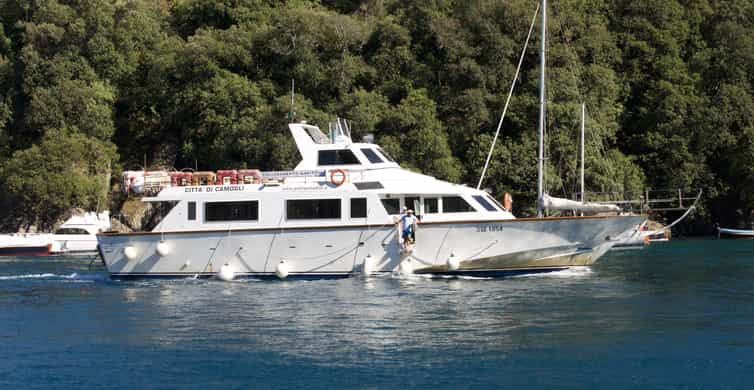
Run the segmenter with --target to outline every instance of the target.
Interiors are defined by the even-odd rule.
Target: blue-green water
[[[172,388],[181,389],[385,387],[636,388],[749,388],[754,378],[754,241],[722,241],[700,240],[656,244],[643,251],[609,254],[593,267],[547,275],[491,280],[400,278],[389,277],[327,281],[245,281],[228,283],[203,280],[110,282],[98,264],[90,270],[88,260],[68,258],[0,259],[0,388],[123,388]]]

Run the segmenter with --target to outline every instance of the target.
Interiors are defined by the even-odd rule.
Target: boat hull
[[[74,256],[83,256],[95,254],[97,253],[97,240],[95,235],[59,235],[55,234],[53,237],[52,254]]]
[[[14,257],[29,256],[46,256],[50,255],[50,244],[45,245],[16,246],[8,246],[0,247],[0,256],[8,257],[10,256]]]
[[[286,265],[287,277],[312,279],[348,277],[363,272],[365,262],[370,259],[374,273],[398,271],[402,262],[410,261],[413,273],[435,275],[501,276],[554,271],[570,267],[591,265],[615,243],[617,237],[641,223],[641,217],[581,217],[421,224],[417,232],[416,242],[411,251],[401,250],[394,225],[258,229],[223,231],[162,232],[98,235],[99,250],[104,264],[113,279],[157,277],[161,278],[206,277],[215,276],[224,264],[232,268],[235,277],[273,278],[282,260]],[[458,257],[460,267],[451,271],[446,264],[450,256]],[[161,256],[158,245],[163,249]]]

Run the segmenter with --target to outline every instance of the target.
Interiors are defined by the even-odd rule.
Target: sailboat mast
[[[581,189],[580,187],[581,199],[582,203],[585,202],[585,197],[584,174],[584,161],[585,155],[584,151],[585,147],[585,103],[582,103],[581,112],[581,133],[580,156],[581,163],[580,170],[580,181]]]
[[[544,143],[545,109],[545,72],[546,60],[545,56],[546,44],[546,0],[542,0],[542,18],[541,51],[540,55],[541,59],[540,90],[540,104],[539,127],[538,163],[538,188],[537,211],[537,217],[543,217],[543,183]]]

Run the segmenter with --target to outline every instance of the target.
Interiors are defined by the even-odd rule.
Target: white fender
[[[285,260],[281,260],[279,264],[277,265],[275,273],[278,278],[283,279],[287,277],[289,273],[289,267]]]
[[[374,271],[375,265],[375,260],[371,255],[367,255],[365,259],[364,260],[362,268],[362,273],[364,276],[368,276],[372,274]]]
[[[170,252],[170,247],[168,243],[162,240],[157,244],[156,249],[156,253],[157,251],[158,255],[162,257],[167,256]]]
[[[227,263],[225,263],[220,269],[217,273],[217,277],[221,280],[226,281],[231,281],[235,278],[235,273],[232,267]]]
[[[129,245],[125,247],[123,251],[125,256],[128,260],[133,260],[137,258],[138,254],[138,253],[137,249],[133,246]]]
[[[449,270],[455,271],[459,269],[460,267],[460,260],[453,254],[451,254],[447,260],[447,266]]]

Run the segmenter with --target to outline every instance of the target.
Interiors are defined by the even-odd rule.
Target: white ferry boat
[[[301,123],[288,125],[303,160],[291,172],[263,172],[259,181],[252,176],[224,184],[164,188],[154,197],[142,199],[148,202],[162,202],[174,207],[151,232],[125,233],[107,233],[98,235],[100,254],[112,278],[155,277],[219,277],[226,280],[238,277],[319,278],[395,272],[438,275],[500,276],[553,271],[592,264],[622,237],[638,227],[644,218],[640,216],[603,216],[517,219],[486,192],[403,169],[375,144],[353,143],[347,130],[339,121],[328,138],[317,127]],[[541,56],[538,207],[540,216],[546,195],[543,191],[543,164],[545,39],[542,39]],[[413,243],[405,246],[398,231],[398,217],[403,207],[413,208],[421,218]],[[546,35],[546,3],[542,0],[542,33]]]
[[[553,271],[592,264],[610,248],[621,234],[638,226],[644,220],[638,216],[602,216],[517,219],[488,193],[403,169],[378,146],[371,143],[354,143],[341,126],[336,126],[330,138],[314,126],[297,122],[288,126],[303,159],[293,171],[262,173],[262,180],[246,184],[169,187],[142,201],[161,202],[172,208],[151,232],[101,233],[98,237],[101,258],[114,279],[150,277],[188,277],[321,278],[401,271],[418,274],[484,276],[502,276]],[[420,218],[413,245],[403,248],[396,224],[402,207],[415,209]]]

